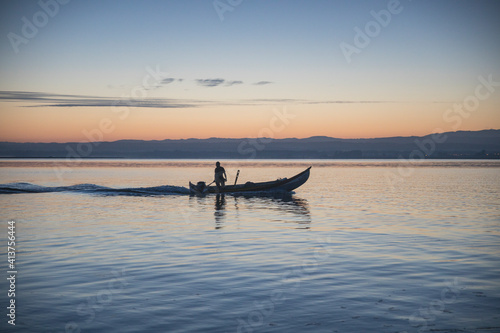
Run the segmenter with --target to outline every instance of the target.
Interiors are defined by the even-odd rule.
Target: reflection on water
[[[267,195],[237,195],[237,196],[221,194],[216,195],[214,201],[214,209],[215,229],[222,229],[227,218],[234,213],[234,218],[240,220],[240,214],[245,214],[248,218],[252,213],[256,213],[262,216],[266,216],[271,221],[278,221],[297,224],[296,229],[310,229],[311,217],[308,203],[306,199],[298,198],[292,194],[286,193],[276,193]],[[240,213],[240,207],[244,207],[244,213]]]
[[[266,195],[261,194],[257,195],[234,195],[222,194],[203,196],[205,197],[193,196],[189,196],[189,204],[186,209],[191,213],[202,210],[210,209],[213,215],[215,224],[215,230],[222,229],[229,224],[236,224],[243,223],[247,225],[249,221],[255,221],[272,222],[279,224],[283,223],[291,225],[296,229],[310,229],[311,221],[311,215],[308,201],[293,194],[285,193],[275,193]]]
[[[301,226],[296,229],[309,229],[311,222],[311,216],[308,203],[306,199],[291,197],[291,201],[284,201],[289,204],[283,207],[288,211],[301,216],[303,218],[296,222]]]
[[[216,227],[215,228],[215,229],[219,229],[223,228],[223,221],[225,213],[224,211],[225,209],[225,195],[223,194],[218,194],[216,195],[215,204],[215,210],[214,214]]]

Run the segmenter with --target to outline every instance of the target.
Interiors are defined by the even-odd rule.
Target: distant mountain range
[[[500,130],[484,130],[480,131],[462,131],[428,135],[421,137],[398,137],[363,139],[342,139],[320,136],[301,139],[292,138],[286,139],[255,138],[251,139],[231,139],[219,138],[152,141],[132,140],[122,140],[111,142],[32,143],[0,142],[0,157],[5,158],[146,158],[233,159],[361,159],[388,159],[403,158],[408,159],[437,158],[441,159],[464,158],[482,159],[487,158],[500,159]]]

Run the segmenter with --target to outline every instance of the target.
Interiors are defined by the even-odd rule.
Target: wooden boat
[[[278,191],[288,192],[293,190],[304,184],[309,178],[311,166],[300,173],[290,178],[284,178],[273,181],[255,183],[251,182],[248,182],[244,184],[232,185],[227,185],[219,191],[216,186],[206,186],[205,182],[199,182],[196,184],[189,182],[189,186],[191,194],[222,193],[233,193],[256,192],[280,192]]]

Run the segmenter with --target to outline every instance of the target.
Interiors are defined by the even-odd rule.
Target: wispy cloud
[[[197,79],[196,81],[198,85],[208,87],[215,87],[220,85],[224,83],[225,81],[226,80],[219,78],[215,78],[217,79]]]
[[[0,100],[9,101],[29,102],[28,107],[117,107],[121,106],[149,108],[180,108],[197,107],[201,105],[211,103],[207,101],[190,100],[170,99],[148,98],[142,99],[120,98],[113,98],[92,96],[56,94],[22,91],[0,91]]]
[[[26,107],[119,107],[148,108],[189,108],[209,106],[266,105],[281,105],[285,104],[289,105],[332,104],[384,104],[407,103],[419,103],[414,101],[366,100],[325,100],[321,101],[317,100],[291,99],[255,99],[233,100],[206,100],[184,99],[146,98],[141,99],[104,97],[79,95],[53,94],[40,92],[18,91],[0,91],[0,101],[9,102],[27,102]],[[449,101],[433,101],[431,102],[419,102],[422,103],[453,103]],[[230,85],[241,84],[240,81],[229,81]]]
[[[198,85],[204,87],[219,87],[217,86],[229,87],[237,85],[242,85],[245,83],[241,80],[228,80],[221,78],[210,78],[206,79],[197,79],[193,81]],[[171,84],[175,82],[182,82],[185,80],[181,78],[175,79],[177,78],[168,77],[170,78],[165,78],[160,81],[159,85],[154,88],[156,88],[165,85]],[[253,84],[254,85],[264,85],[273,84],[273,82],[269,81],[260,81]]]
[[[230,86],[243,84],[243,81],[238,80],[236,81],[226,81],[225,86]]]
[[[244,84],[244,82],[240,80],[226,80],[221,78],[218,78],[214,79],[199,79],[195,80],[198,85],[206,87],[211,87],[222,86],[229,87],[231,86]]]
[[[169,84],[175,81],[177,79],[173,78],[165,78],[161,80],[161,84],[164,85]]]
[[[260,81],[253,84],[256,85],[266,85],[271,84],[274,82],[266,81]]]
[[[160,80],[154,85],[146,87],[143,88],[146,90],[155,90],[160,88],[166,85],[173,84],[171,83],[179,82],[179,83],[184,81],[184,79],[180,78],[175,78],[170,77],[166,78],[163,78]]]
[[[77,98],[82,96],[80,95],[54,94],[40,92],[20,91],[0,91],[0,100],[28,101],[32,100],[35,101],[50,101],[55,99],[64,98]],[[89,98],[96,96],[85,96]]]

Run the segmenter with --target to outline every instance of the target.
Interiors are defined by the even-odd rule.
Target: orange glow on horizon
[[[314,136],[324,136],[345,139],[391,137],[396,136],[424,136],[438,131],[445,132],[457,130],[443,120],[443,113],[450,106],[446,104],[330,104],[275,106],[230,106],[175,109],[131,108],[128,113],[115,112],[110,108],[99,107],[91,108],[75,107],[71,108],[19,107],[10,103],[8,108],[1,107],[0,141],[19,142],[77,142],[100,141],[185,139],[194,138],[204,139],[213,137],[222,138],[248,138],[269,137],[278,139],[289,138],[306,138]],[[495,103],[482,107],[481,111],[466,119],[458,130],[477,130],[500,128],[500,119],[496,112]]]

